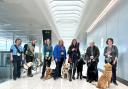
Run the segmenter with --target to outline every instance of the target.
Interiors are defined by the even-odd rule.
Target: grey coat
[[[111,54],[109,54],[113,57],[111,57],[112,61],[114,61],[116,56],[118,59],[118,50],[116,46],[114,45],[112,45]],[[106,56],[107,50],[109,46],[106,46],[104,50],[104,54],[105,58],[108,58],[107,54]]]

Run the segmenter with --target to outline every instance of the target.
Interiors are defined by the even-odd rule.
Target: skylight
[[[65,42],[71,42],[71,41],[75,36],[75,34],[78,28],[83,12],[83,10],[84,10],[88,0],[49,0],[49,4],[51,15],[52,13],[53,20],[57,29],[57,30],[61,37],[62,40],[63,38]]]

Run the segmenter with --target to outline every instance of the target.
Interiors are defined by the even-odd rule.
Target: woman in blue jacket
[[[55,74],[54,79],[58,79],[56,78],[61,77],[61,71],[62,65],[65,61],[66,57],[66,51],[63,40],[59,40],[59,44],[57,44],[54,48],[54,53],[53,51],[54,55],[54,59],[56,63]]]

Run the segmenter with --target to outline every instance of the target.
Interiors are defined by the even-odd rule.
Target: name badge
[[[21,56],[21,54],[19,53],[17,53],[17,56]]]
[[[49,57],[49,52],[46,52],[46,57]]]
[[[61,52],[61,55],[64,55],[64,52]]]

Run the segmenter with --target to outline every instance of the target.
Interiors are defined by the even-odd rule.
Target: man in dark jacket
[[[87,67],[88,65],[87,74],[87,82],[91,82],[90,83],[93,81],[98,81],[98,73],[97,66],[99,61],[99,57],[100,53],[98,47],[96,47],[93,41],[91,43],[90,41],[90,46],[88,47],[86,52],[87,60]]]

